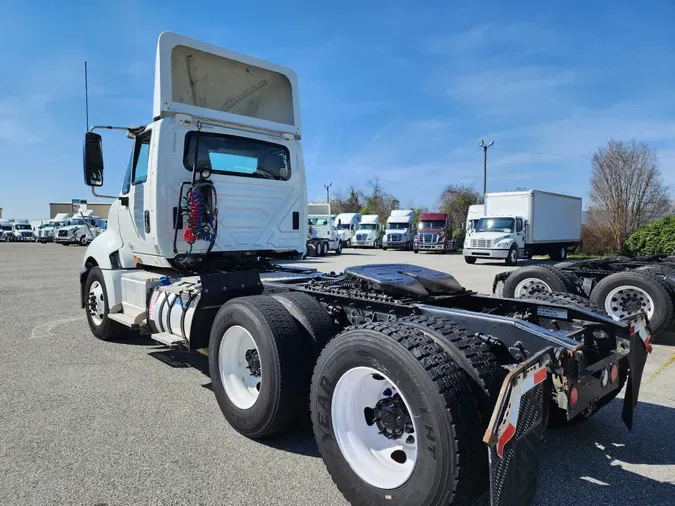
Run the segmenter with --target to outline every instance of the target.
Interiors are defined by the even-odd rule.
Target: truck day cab
[[[317,446],[329,474],[348,501],[355,505],[428,506],[462,504],[491,487],[494,504],[529,504],[535,495],[539,443],[550,411],[564,422],[587,416],[615,397],[625,382],[631,382],[624,401],[624,419],[631,428],[650,333],[641,312],[617,322],[576,305],[482,296],[466,289],[448,274],[405,264],[358,266],[336,275],[272,265],[268,260],[279,253],[301,257],[306,247],[307,206],[296,76],[291,70],[172,33],[162,33],[158,41],[153,122],[147,126],[122,130],[133,139],[132,155],[119,198],[110,208],[108,228],[87,247],[80,276],[81,304],[93,335],[104,341],[139,331],[166,345],[187,350],[208,350],[211,385],[222,413],[234,429],[250,439],[267,438],[308,416],[308,404]],[[103,185],[102,137],[92,130],[85,135],[84,181],[94,189]],[[527,457],[529,465],[515,468]]]
[[[35,242],[35,235],[32,229],[31,225],[27,219],[22,220],[17,220],[11,224],[11,230],[7,237],[10,242]]]
[[[335,226],[335,218],[330,211],[330,204],[326,203],[308,203],[308,210],[309,235],[308,240],[308,253],[314,256],[325,256],[329,251],[333,251],[338,255],[342,253],[343,243]]]
[[[413,231],[415,210],[392,210],[387,222],[387,226],[382,241],[382,249],[395,248],[408,250],[412,249],[414,232]]]
[[[507,265],[515,265],[519,258],[530,258],[534,255],[548,255],[553,259],[561,260],[567,258],[567,249],[579,244],[581,227],[581,198],[536,190],[514,192],[492,193],[486,195],[485,216],[477,219],[474,226],[467,231],[463,252],[466,263],[473,264],[478,258],[504,259]]]

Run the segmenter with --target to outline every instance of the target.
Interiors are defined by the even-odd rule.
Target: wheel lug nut
[[[406,439],[406,444],[413,444],[414,442],[414,437],[412,436],[408,436]]]
[[[390,397],[392,394],[392,390],[390,388],[386,388],[383,392],[383,395]]]

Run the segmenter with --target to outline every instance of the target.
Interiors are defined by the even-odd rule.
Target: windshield
[[[222,174],[245,177],[282,180],[289,180],[291,175],[290,156],[287,148],[280,145],[253,139],[221,134],[200,132],[199,137],[196,165],[198,170],[210,169],[217,174]],[[197,144],[197,132],[189,132],[186,137],[186,141],[184,153],[184,165],[187,170],[191,170],[195,162],[195,148]]]
[[[482,218],[477,221],[475,228],[476,232],[488,232],[486,231],[503,232],[512,233],[514,230],[514,218]]]
[[[51,221],[45,226],[50,227],[57,227],[61,226],[61,222]]]
[[[392,222],[388,223],[388,229],[391,230],[405,230],[409,227],[409,223],[390,223]]]
[[[16,224],[15,227],[16,230],[31,230],[31,226],[28,224]]]
[[[328,219],[326,218],[309,218],[309,223],[312,225],[320,226],[324,226],[328,225]]]
[[[377,226],[377,224],[360,224],[358,230],[376,230]]]
[[[84,220],[80,219],[72,219],[69,221],[69,225],[73,225],[77,226],[84,225]]]
[[[2,224],[4,225],[0,225],[0,229],[5,231],[9,231],[13,229],[12,228],[11,225],[6,225]]]
[[[337,226],[337,229],[340,230],[346,230],[350,229],[350,224],[348,223],[346,224],[341,224]]]
[[[445,226],[445,221],[441,220],[432,220],[426,221],[420,221],[419,224],[419,228],[420,230],[429,229],[443,229]]]

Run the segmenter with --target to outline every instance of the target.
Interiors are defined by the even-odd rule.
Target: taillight
[[[579,396],[578,391],[576,385],[573,385],[570,390],[569,397],[569,404],[571,408],[575,407],[578,401]]]
[[[617,364],[613,364],[610,369],[610,381],[615,384],[618,380],[619,376],[619,370]]]

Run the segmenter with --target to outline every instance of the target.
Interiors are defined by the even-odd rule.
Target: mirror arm
[[[94,196],[102,198],[117,199],[120,197],[118,196],[107,195],[101,194],[97,194],[95,188],[97,188],[92,186],[91,189],[92,193]]]
[[[92,126],[89,130],[89,132],[92,132],[97,129],[117,130],[124,131],[129,131],[129,127],[106,126],[104,126],[106,125],[94,125],[96,126]]]

